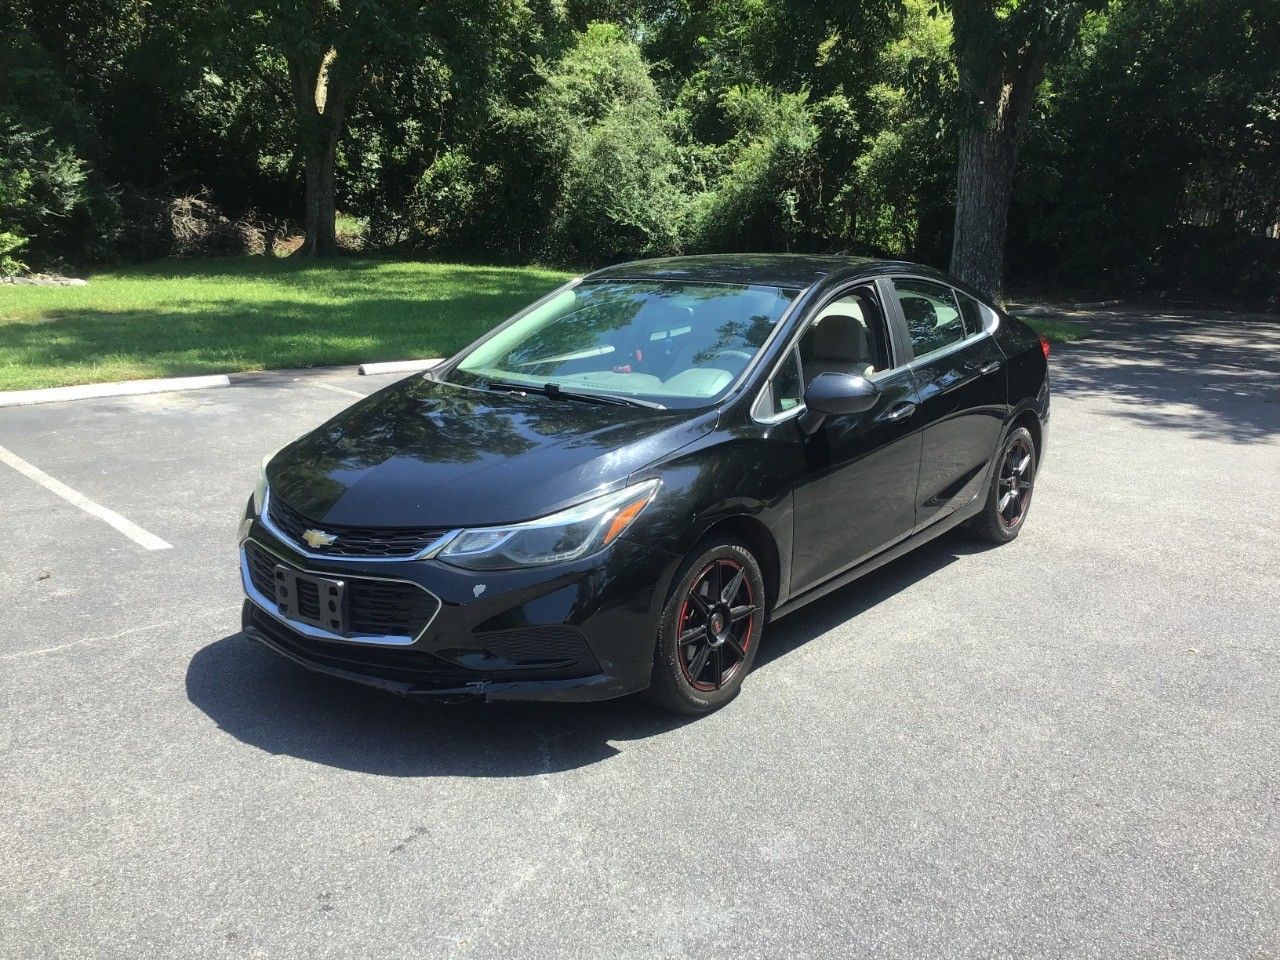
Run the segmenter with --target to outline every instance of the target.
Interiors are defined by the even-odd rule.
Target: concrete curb
[[[15,391],[0,391],[0,407],[26,405],[75,400],[181,391],[230,386],[229,378],[224,374],[176,378],[165,378]]]
[[[360,375],[369,375],[416,372],[430,369],[442,362],[442,358],[433,358],[418,360],[366,363],[359,366],[358,371]]]
[[[120,396],[126,396],[232,386],[232,382],[251,381],[269,377],[290,376],[294,378],[324,374],[347,373],[350,367],[331,367],[327,368],[304,368],[292,371],[258,371],[176,378],[164,378],[15,391],[0,391],[0,408],[14,406]],[[358,375],[373,375],[407,373],[429,370],[443,361],[439,358],[417,360],[382,362],[361,364],[358,368]]]

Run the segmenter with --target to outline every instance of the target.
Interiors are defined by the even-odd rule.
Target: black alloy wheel
[[[698,545],[684,563],[669,594],[660,624],[649,698],[670,709],[687,714],[701,714],[717,709],[736,695],[757,654],[765,618],[764,580],[758,562],[745,545],[733,539]]]
[[[1034,452],[1029,437],[1017,436],[1007,447],[999,469],[997,492],[997,507],[1001,524],[1008,529],[1020,524],[1025,516],[1030,500],[1032,484],[1031,468],[1034,461]]]
[[[1023,527],[1029,510],[1035,482],[1036,466],[1036,450],[1032,436],[1025,427],[1017,427],[1007,436],[996,461],[983,510],[970,521],[970,528],[978,537],[993,543],[1005,543],[1014,539]]]
[[[732,558],[720,558],[706,565],[694,579],[687,593],[678,618],[679,644],[679,660],[686,680],[698,691],[720,690],[745,663],[753,638],[753,616],[756,606],[745,566]]]

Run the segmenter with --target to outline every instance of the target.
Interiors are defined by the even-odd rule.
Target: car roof
[[[744,253],[688,256],[632,261],[600,269],[587,275],[584,280],[628,280],[643,279],[697,282],[751,284],[802,289],[830,276],[838,274],[851,276],[872,275],[905,271],[951,281],[936,270],[914,263],[853,256],[786,253]]]

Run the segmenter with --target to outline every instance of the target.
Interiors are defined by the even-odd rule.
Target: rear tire
[[[997,455],[985,504],[982,510],[970,523],[970,530],[979,538],[995,544],[1007,543],[1016,538],[1025,523],[1035,483],[1036,463],[1036,451],[1032,436],[1026,428],[1018,427],[1007,435]]]
[[[746,545],[734,539],[706,540],[693,549],[679,571],[660,618],[651,685],[645,696],[663,708],[687,715],[707,714],[734,699],[755,659],[764,626],[765,588],[760,566]]]

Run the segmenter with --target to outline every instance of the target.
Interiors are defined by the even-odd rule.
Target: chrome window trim
[[[752,408],[752,417],[757,423],[769,425],[773,425],[784,422],[798,416],[807,410],[802,400],[797,407],[764,417],[757,415],[756,410],[763,396],[763,392]]]
[[[985,326],[982,330],[922,355],[915,355],[912,343],[913,360],[902,366],[914,370],[918,364],[933,362],[946,356],[950,353],[974,344],[984,336],[993,336],[1000,326],[1000,315],[998,311],[978,298],[972,296],[944,281],[931,277],[908,273],[898,274],[894,273],[886,278],[892,286],[898,280],[912,280],[930,283],[946,288],[956,295],[968,296],[978,304],[984,317]],[[898,289],[894,285],[894,295],[898,296]],[[956,308],[960,310],[960,303],[956,299]],[[908,344],[910,339],[908,330]]]
[[[780,368],[790,357],[794,356],[802,377],[803,371],[796,344],[792,343],[783,352],[770,374],[764,379],[750,410],[751,418],[761,424],[775,424],[783,422],[804,412],[806,408],[802,396],[797,406],[791,409],[761,416],[760,411],[768,394],[772,394],[772,383]]]
[[[435,611],[419,633],[414,636],[389,634],[385,635],[357,634],[345,636],[305,623],[289,619],[280,613],[274,601],[262,594],[254,585],[250,575],[245,544],[251,541],[257,546],[286,564],[305,573],[321,577],[333,578],[332,572],[326,572],[299,567],[256,538],[247,537],[240,547],[240,564],[243,586],[250,601],[265,613],[299,633],[312,638],[343,643],[382,646],[408,646],[417,642],[423,637],[442,609],[443,603],[440,597],[418,584],[408,579],[359,575],[354,578],[359,579],[408,584],[415,587],[434,599],[437,605]]]
[[[913,369],[919,366],[934,362],[951,354],[974,344],[983,338],[991,336],[989,332],[984,330],[976,334],[971,335],[930,352],[916,357],[903,367]]]
[[[316,560],[353,563],[400,563],[432,558],[453,540],[463,532],[463,528],[455,528],[447,531],[418,552],[410,555],[391,557],[363,557],[313,553],[304,544],[300,544],[283,531],[270,519],[269,510],[271,492],[269,484],[263,498],[263,507],[258,519],[268,531],[304,556]]]

